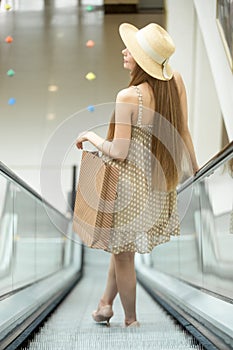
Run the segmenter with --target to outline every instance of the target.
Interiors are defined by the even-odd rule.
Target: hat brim
[[[136,33],[138,32],[138,28],[128,23],[122,23],[119,28],[119,33],[125,45],[139,66],[147,73],[151,76],[160,80],[164,80],[165,81],[171,79],[173,75],[173,70],[169,64],[166,65],[167,78],[164,77],[161,65],[155,61],[149,56],[148,56],[140,46],[136,38]]]

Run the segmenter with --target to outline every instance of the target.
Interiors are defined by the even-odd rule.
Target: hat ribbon
[[[162,72],[165,79],[169,79],[170,78],[167,73],[166,68],[168,62],[168,58],[165,59],[165,58],[160,55],[153,49],[151,47],[141,31],[138,31],[136,34],[136,38],[138,42],[138,43],[141,47],[147,54],[150,58],[151,58],[157,63],[161,65],[162,65]]]
[[[166,67],[167,69],[168,59],[164,59],[166,60],[162,63],[162,71],[164,78],[169,80],[169,79],[172,77],[167,74],[167,72]]]

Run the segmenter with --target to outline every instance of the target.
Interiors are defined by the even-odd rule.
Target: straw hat
[[[172,69],[168,63],[168,60],[175,50],[175,46],[170,36],[162,27],[155,23],[151,23],[139,30],[134,26],[127,23],[122,23],[119,28],[119,32],[122,39],[127,48],[139,66],[146,72],[153,77],[162,80],[170,80],[173,75]]]

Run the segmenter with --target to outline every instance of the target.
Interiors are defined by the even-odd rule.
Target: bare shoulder
[[[123,102],[134,103],[137,98],[136,90],[131,86],[131,87],[126,88],[119,91],[117,95],[116,101],[119,102]]]
[[[173,74],[174,78],[178,88],[179,92],[181,93],[185,92],[185,87],[184,82],[180,73],[176,71]]]
[[[176,82],[178,83],[182,83],[183,81],[183,80],[180,73],[176,71],[174,71],[173,76]]]

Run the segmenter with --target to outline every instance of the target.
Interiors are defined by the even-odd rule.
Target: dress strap
[[[138,86],[135,86],[136,91],[138,95],[139,105],[138,117],[137,124],[135,125],[140,125],[141,127],[142,121],[143,105],[143,101],[141,92]]]

